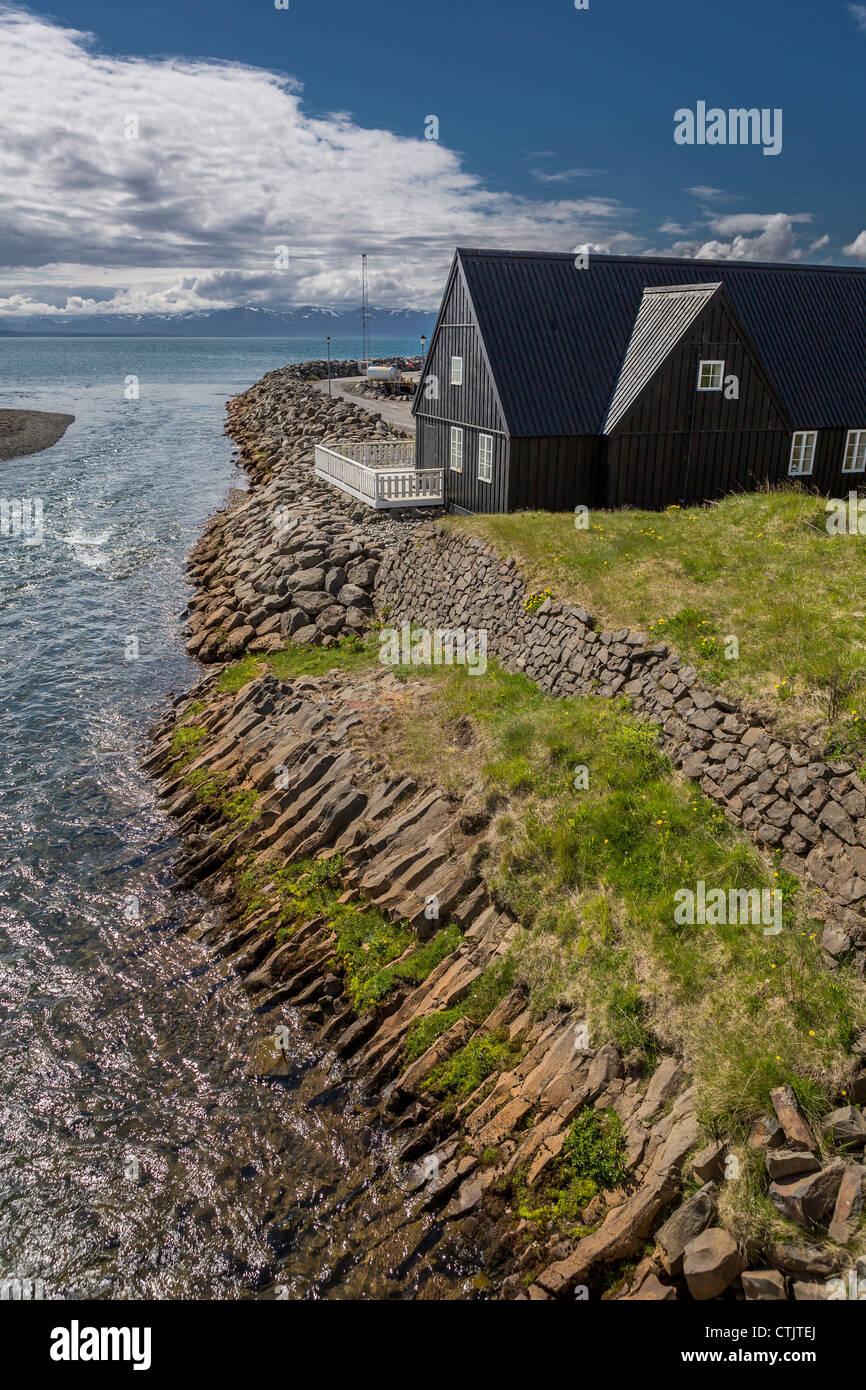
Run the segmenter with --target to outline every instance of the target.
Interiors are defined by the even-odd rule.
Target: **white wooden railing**
[[[442,505],[444,498],[443,469],[418,470],[414,466],[414,443],[377,443],[355,442],[315,446],[315,475],[377,509],[422,505]]]
[[[412,440],[404,442],[365,442],[336,446],[343,451],[348,451],[348,456],[369,468],[392,468],[415,469],[415,444]]]

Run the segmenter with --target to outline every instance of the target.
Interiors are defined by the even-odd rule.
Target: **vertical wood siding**
[[[778,482],[786,478],[791,432],[783,411],[758,360],[722,301],[713,301],[689,331],[685,339],[615,429],[609,441],[607,507],[628,505],[650,509],[715,499],[728,492],[752,489],[765,481]],[[739,378],[739,399],[729,401],[723,392],[697,392],[698,365],[701,360],[725,360],[724,375]]]
[[[442,467],[445,471],[445,499],[460,509],[473,512],[497,512],[507,510],[508,440],[460,269],[456,266],[449,282],[414,405],[416,424],[416,450],[418,467]],[[492,481],[488,484],[478,478],[479,435],[485,433],[493,437]],[[452,424],[463,428],[463,471],[460,475],[450,470],[450,436]],[[451,386],[451,356],[463,358],[463,385]],[[430,397],[428,383],[435,380],[437,391]]]
[[[532,510],[571,511],[576,505],[597,506],[603,503],[602,477],[605,441],[600,435],[575,438],[555,437],[512,439],[510,447],[508,511]]]

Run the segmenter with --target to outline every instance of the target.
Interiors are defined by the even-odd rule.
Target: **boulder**
[[[691,1161],[692,1172],[703,1182],[711,1182],[721,1177],[723,1172],[726,1146],[722,1141],[711,1141],[694,1155]]]
[[[702,1232],[687,1245],[683,1259],[683,1270],[689,1291],[694,1299],[703,1301],[720,1296],[739,1277],[745,1263],[732,1236],[721,1228],[712,1228]]]
[[[769,1190],[770,1198],[777,1210],[787,1219],[801,1225],[818,1225],[825,1219],[834,1206],[842,1178],[844,1164],[836,1163],[811,1173],[773,1181]]]
[[[803,1274],[818,1277],[829,1277],[839,1268],[840,1260],[837,1254],[829,1250],[797,1241],[780,1241],[771,1243],[766,1250],[766,1256],[776,1266],[790,1274]]]
[[[371,607],[371,598],[365,590],[354,584],[347,583],[338,591],[336,598],[345,608],[354,607],[365,609]]]
[[[836,1146],[854,1149],[866,1146],[866,1122],[860,1109],[851,1105],[833,1111],[822,1118],[822,1129],[829,1135]]]
[[[295,593],[294,600],[297,608],[309,617],[314,618],[333,603],[332,596],[323,591],[314,591],[300,590]]]
[[[671,1275],[679,1275],[682,1270],[685,1249],[710,1223],[715,1213],[718,1195],[718,1188],[715,1182],[710,1182],[681,1205],[656,1233],[656,1242],[660,1250],[662,1262],[667,1273]]]
[[[799,1111],[793,1089],[789,1086],[782,1086],[771,1091],[770,1098],[790,1149],[813,1150],[817,1149],[817,1144],[814,1136]]]
[[[771,1179],[782,1179],[805,1173],[812,1172],[820,1167],[820,1163],[816,1156],[809,1151],[782,1148],[773,1150],[767,1150],[765,1157],[766,1168]]]
[[[866,1177],[866,1168],[860,1165],[849,1165],[844,1170],[836,1199],[833,1216],[828,1229],[829,1238],[838,1244],[845,1245],[853,1238],[859,1228],[863,1204],[863,1190]]]
[[[758,1301],[787,1300],[787,1295],[784,1277],[780,1271],[773,1269],[750,1270],[742,1273],[742,1286],[747,1301]]]

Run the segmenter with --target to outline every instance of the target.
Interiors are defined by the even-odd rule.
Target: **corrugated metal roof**
[[[600,434],[645,289],[651,286],[721,282],[787,408],[794,428],[866,427],[866,271],[853,268],[591,255],[587,269],[577,269],[571,254],[459,249],[458,253],[511,432],[515,436]]]
[[[622,417],[682,336],[721,287],[721,282],[712,282],[704,286],[652,287],[645,289],[603,427],[604,433],[609,433]]]

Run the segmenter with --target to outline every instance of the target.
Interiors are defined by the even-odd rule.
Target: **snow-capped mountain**
[[[328,334],[335,338],[361,337],[361,311],[359,306],[341,310],[312,305],[280,310],[253,307],[172,314],[126,314],[67,316],[0,317],[0,334],[132,336],[242,336],[323,338]],[[431,334],[436,315],[422,310],[371,308],[368,312],[368,331],[371,337]]]

